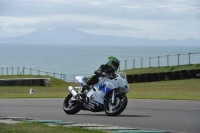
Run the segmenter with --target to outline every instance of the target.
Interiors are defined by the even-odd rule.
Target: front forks
[[[115,102],[115,90],[113,90],[112,95],[112,101],[111,101],[113,105]]]

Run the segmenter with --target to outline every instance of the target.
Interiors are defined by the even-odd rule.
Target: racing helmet
[[[119,67],[119,61],[116,57],[112,56],[109,56],[108,59],[107,63],[105,64],[109,66],[114,70],[117,71]]]

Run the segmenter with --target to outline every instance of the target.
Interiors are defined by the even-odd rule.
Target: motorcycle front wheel
[[[82,103],[79,102],[79,101],[72,99],[72,94],[70,93],[65,99],[63,103],[63,109],[66,114],[75,114],[79,112],[82,108]]]
[[[121,94],[123,95],[118,95],[115,97],[115,101],[113,104],[111,98],[108,98],[105,102],[104,108],[105,112],[108,116],[116,116],[123,112],[127,105],[127,98],[125,94]]]

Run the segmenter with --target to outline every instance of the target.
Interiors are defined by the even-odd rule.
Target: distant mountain
[[[143,44],[168,45],[200,45],[200,39],[193,39],[177,40],[173,39],[163,40],[157,40],[142,38],[122,37],[107,35],[106,36],[102,35],[96,35],[87,33],[74,29],[58,29],[50,30],[42,29],[38,29],[26,35],[15,37],[0,38],[0,43],[24,43],[43,44],[124,44],[139,45]]]

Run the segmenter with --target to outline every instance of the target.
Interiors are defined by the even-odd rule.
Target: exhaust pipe
[[[68,89],[71,93],[74,98],[77,97],[77,93],[78,94],[71,85],[70,87],[69,85]]]

